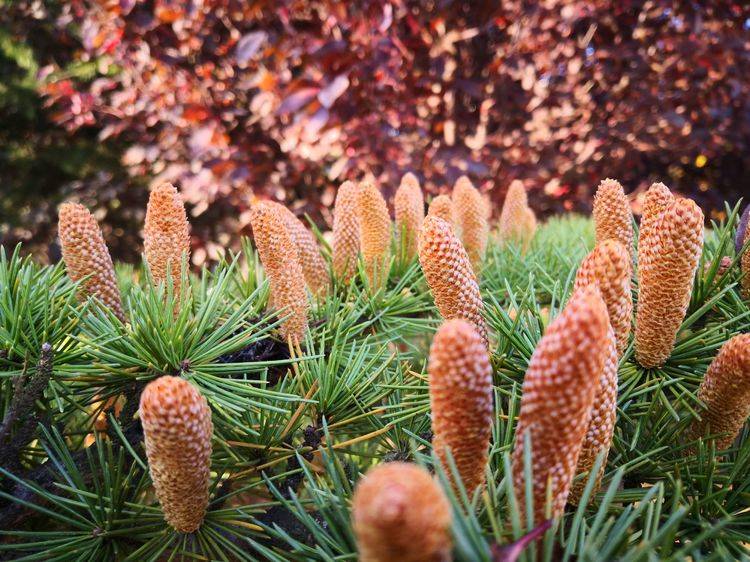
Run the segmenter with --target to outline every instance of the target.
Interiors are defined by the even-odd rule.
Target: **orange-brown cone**
[[[636,359],[644,368],[653,368],[664,364],[672,352],[678,331],[688,307],[694,279],[702,249],[703,239],[703,213],[693,201],[686,199],[676,199],[661,215],[658,221],[650,227],[646,238],[640,240],[638,255],[640,279],[635,338]]]
[[[451,224],[454,222],[453,213],[453,203],[451,199],[448,195],[437,195],[431,202],[429,206],[428,213],[429,216],[435,216],[441,218]]]
[[[88,276],[80,285],[79,296],[83,298],[94,297],[113,312],[124,323],[125,317],[122,307],[120,291],[117,285],[112,260],[96,220],[83,205],[65,202],[60,208],[58,230],[63,258],[68,275],[72,281],[76,282]]]
[[[700,420],[694,421],[690,432],[693,438],[704,437],[708,434],[724,434],[716,438],[716,449],[724,449],[729,448],[750,414],[750,334],[740,334],[727,341],[709,367],[698,393],[698,398],[706,405]]]
[[[523,383],[521,404],[512,459],[512,469],[516,496],[521,508],[521,513],[525,513],[524,436],[528,430],[531,441],[532,482],[535,524],[545,520],[546,490],[550,480],[553,518],[561,515],[566,503],[591,415],[593,402],[597,392],[607,356],[609,324],[605,305],[596,287],[587,287],[574,295],[558,318],[550,324],[532,356]]]
[[[622,186],[616,179],[605,179],[600,183],[594,198],[593,211],[597,243],[606,240],[614,240],[622,244],[631,257],[634,252],[634,236],[631,207]]]
[[[357,193],[358,187],[350,181],[345,181],[338,190],[335,202],[334,211],[333,240],[333,272],[341,280],[348,281],[357,269],[357,263],[360,246],[360,229],[358,217]]]
[[[478,272],[485,254],[488,238],[487,206],[480,193],[466,176],[462,176],[456,181],[452,196],[455,220],[464,246],[468,254],[475,272]]]
[[[163,376],[149,383],[142,392],[140,400],[140,415],[151,477],[166,520],[176,530],[182,532],[192,532],[198,529],[202,523],[208,506],[211,445],[213,429],[210,410],[205,399],[195,387],[179,377]]]
[[[477,279],[466,251],[457,237],[451,224],[437,217],[427,216],[424,221],[419,240],[419,261],[433,296],[435,304],[442,317],[447,320],[458,318],[465,319],[473,325],[484,342],[488,344],[487,329],[483,316],[483,304]]]
[[[163,184],[150,192],[146,215],[144,231],[144,245],[145,255],[153,281],[157,285],[167,282],[168,272],[172,279],[175,301],[178,302],[181,290],[181,273],[183,261],[189,259],[190,251],[189,226],[181,196],[171,184]]]
[[[356,486],[352,504],[352,522],[357,544],[360,562],[448,562],[451,558],[452,543],[450,534],[451,520],[451,509],[448,501],[437,483],[426,470],[414,464],[398,462],[377,465]]]
[[[638,252],[639,264],[642,258],[640,248],[643,242],[651,236],[655,225],[659,221],[661,214],[674,202],[674,197],[668,187],[662,183],[655,183],[650,186],[645,195],[643,203],[641,220],[639,230],[639,248]]]
[[[622,244],[612,239],[608,239],[598,243],[592,252],[584,259],[579,268],[576,277],[574,291],[586,286],[593,284],[599,288],[608,310],[610,322],[616,335],[618,353],[622,354],[627,347],[633,319],[633,308],[631,288],[632,268],[631,256]]]
[[[364,181],[360,186],[358,194],[358,214],[360,229],[360,238],[361,250],[370,286],[375,290],[383,286],[387,280],[390,257],[391,233],[391,220],[386,202],[378,188],[371,181]]]
[[[435,335],[430,351],[428,371],[432,417],[433,447],[448,476],[452,477],[446,449],[449,449],[463,483],[469,494],[484,483],[484,476],[492,427],[493,397],[492,372],[485,343],[472,325],[461,319],[447,320]]]
[[[251,223],[256,246],[270,284],[273,305],[284,319],[279,330],[283,338],[289,338],[294,342],[302,342],[307,328],[308,305],[303,271],[298,258],[298,252],[279,209],[271,205],[259,204],[254,207],[251,216]]]
[[[394,204],[397,235],[404,245],[404,255],[409,259],[413,258],[417,253],[418,236],[424,216],[424,203],[422,191],[416,177],[408,172],[403,178],[394,198]]]
[[[736,240],[736,249],[738,253],[742,251],[743,247],[750,239],[750,205],[748,205],[742,214],[738,229]],[[748,247],[740,259],[740,265],[742,274],[741,287],[742,295],[745,300],[750,300],[750,247]]]
[[[527,212],[528,206],[528,201],[527,194],[522,182],[518,180],[514,180],[509,186],[498,223],[498,230],[500,238],[503,242],[521,243],[525,243],[529,235],[529,216]]]
[[[524,250],[528,249],[535,235],[537,228],[537,224],[538,224],[536,216],[534,212],[531,208],[527,207],[524,212],[522,227],[523,234],[522,237]]]

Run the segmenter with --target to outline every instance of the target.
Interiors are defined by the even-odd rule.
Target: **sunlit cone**
[[[350,181],[345,181],[338,190],[334,206],[333,243],[333,271],[337,278],[347,282],[356,271],[360,245],[360,229],[358,217],[357,191],[358,187]]]
[[[597,392],[607,356],[609,324],[605,305],[596,287],[587,287],[574,295],[559,316],[550,324],[532,356],[523,382],[521,403],[512,458],[512,469],[515,493],[521,507],[520,513],[525,513],[524,436],[528,430],[531,443],[532,482],[535,524],[545,520],[546,491],[549,480],[551,495],[552,518],[562,515],[591,415],[593,402]]]
[[[211,445],[213,429],[210,410],[205,399],[195,387],[179,377],[163,376],[149,383],[142,392],[140,400],[140,417],[143,428],[145,447],[152,481],[166,520],[175,530],[188,533],[197,530],[202,523],[208,506]]]
[[[661,215],[671,204],[675,199],[668,187],[662,183],[655,183],[650,186],[645,195],[642,208],[642,214],[639,229],[638,260],[640,266],[644,257],[649,257],[641,255],[641,246],[651,235],[655,226],[659,220]]]
[[[440,328],[434,337],[429,356],[429,387],[432,415],[433,447],[447,474],[452,476],[445,449],[449,449],[465,487],[470,494],[483,483],[492,426],[493,402],[492,372],[485,343],[472,325],[461,319],[447,320]]]
[[[453,214],[453,203],[451,199],[448,195],[437,195],[431,202],[429,206],[428,213],[429,216],[435,216],[445,220],[452,225],[454,221]]]
[[[602,477],[606,468],[606,458],[610,449],[616,421],[616,415],[618,380],[618,353],[615,335],[610,325],[607,338],[607,350],[605,364],[591,410],[591,415],[578,459],[576,474],[586,474],[586,478],[577,480],[572,484],[568,502],[577,505],[588,482],[588,474],[593,468],[600,453],[604,452],[604,458],[596,476],[595,485],[592,491],[592,496],[599,488]]]
[[[107,307],[124,323],[125,317],[122,307],[120,291],[117,285],[112,260],[96,220],[83,205],[72,203],[66,203],[60,206],[58,230],[63,258],[69,278],[75,282],[90,276],[81,283],[79,297],[86,298],[91,296],[96,298]]]
[[[273,304],[281,316],[285,318],[279,330],[283,338],[289,338],[294,342],[301,342],[307,329],[307,316],[309,306],[305,290],[304,274],[298,258],[298,252],[279,209],[271,205],[259,204],[252,209],[251,222],[256,246],[266,274],[269,279]]]
[[[147,207],[144,231],[144,244],[145,256],[155,285],[166,283],[168,272],[172,279],[175,301],[178,302],[181,290],[181,273],[184,260],[189,259],[190,250],[189,227],[182,199],[177,190],[170,184],[163,184],[151,191]]]
[[[640,241],[639,252],[639,293],[636,320],[635,343],[636,359],[644,368],[653,368],[664,364],[673,350],[677,334],[688,307],[695,274],[701,254],[703,241],[703,213],[693,201],[686,199],[676,199],[663,213],[646,238]]]
[[[612,239],[608,239],[598,243],[594,249],[582,262],[577,272],[574,290],[594,283],[600,290],[608,310],[610,321],[616,336],[618,353],[622,354],[627,347],[633,320],[633,308],[631,288],[632,268],[631,256],[622,244]]]
[[[394,203],[397,235],[404,245],[404,255],[409,259],[413,258],[417,252],[418,236],[424,216],[424,203],[422,191],[416,177],[408,172],[403,178],[394,198]]]
[[[698,393],[698,397],[705,405],[705,410],[701,412],[701,420],[694,421],[690,433],[693,438],[704,437],[708,434],[724,434],[716,438],[716,449],[724,449],[729,448],[750,414],[750,334],[740,334],[727,341],[709,367]]]
[[[476,276],[469,260],[468,254],[457,237],[451,224],[439,217],[427,216],[424,221],[419,240],[419,261],[433,296],[435,304],[442,317],[447,320],[458,318],[466,320],[473,325],[484,342],[488,343],[487,330],[483,315],[483,305]]]
[[[597,243],[606,240],[614,240],[621,243],[632,257],[634,251],[634,236],[632,211],[627,197],[624,192],[622,185],[615,179],[605,179],[600,184],[594,197],[593,212]]]
[[[298,258],[303,271],[305,280],[310,291],[316,294],[323,293],[327,290],[330,280],[327,266],[321,254],[320,249],[313,233],[285,206],[275,202],[265,201],[261,204],[269,204],[277,207],[283,218],[287,228],[298,251]]]
[[[355,488],[352,503],[352,525],[356,538],[360,562],[448,562],[451,558],[452,543],[450,534],[451,520],[450,504],[434,478],[424,469],[414,464],[398,462],[381,464],[370,470]]]
[[[514,180],[510,185],[508,189],[498,223],[498,231],[500,238],[503,242],[523,243],[527,239],[528,233],[528,226],[529,217],[526,210],[529,209],[527,194],[522,182],[519,180]]]
[[[390,257],[391,233],[391,220],[386,202],[376,185],[369,181],[364,181],[360,186],[358,194],[358,212],[360,228],[360,246],[370,286],[375,290],[383,285],[387,279]]]
[[[480,192],[474,187],[468,177],[462,176],[457,180],[453,190],[452,198],[454,211],[454,216],[462,241],[471,261],[474,271],[478,273],[485,253],[488,237],[487,207]]]
[[[744,246],[750,239],[750,228],[747,227],[750,222],[750,204],[745,209],[741,217],[738,227],[736,239],[736,250],[739,255]],[[743,277],[741,283],[742,296],[746,300],[750,300],[750,246],[744,253],[740,260],[741,270]]]

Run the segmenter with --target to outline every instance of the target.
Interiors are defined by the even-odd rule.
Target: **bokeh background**
[[[188,204],[193,226],[193,259],[198,264],[214,258],[249,232],[248,209],[255,197],[270,197],[286,203],[298,214],[307,213],[325,229],[338,184],[371,173],[391,195],[405,171],[415,171],[430,194],[449,190],[456,178],[466,173],[500,208],[509,182],[519,178],[529,190],[531,205],[541,215],[590,209],[592,193],[601,178],[616,177],[632,195],[636,213],[641,192],[655,179],[700,202],[708,217],[721,218],[724,203],[750,194],[750,9],[745,2],[585,1],[334,1],[100,0],[60,2],[0,0],[0,237],[3,245],[22,241],[41,258],[55,258],[56,207],[64,199],[77,199],[95,211],[114,255],[125,262],[139,259],[141,227],[149,185],[168,180],[179,186]]]

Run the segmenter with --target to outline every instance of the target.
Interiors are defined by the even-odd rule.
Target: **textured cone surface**
[[[617,394],[618,382],[618,353],[615,335],[610,326],[607,339],[607,353],[604,367],[591,411],[591,415],[583,442],[576,469],[576,474],[587,474],[586,478],[573,482],[568,500],[572,505],[577,505],[588,482],[588,474],[593,468],[599,454],[604,450],[604,458],[597,474],[591,497],[599,488],[603,474],[606,468],[606,458],[610,449],[616,421]]]
[[[438,484],[425,469],[411,463],[391,462],[374,467],[358,484],[353,495],[352,520],[361,562],[447,562],[450,558],[452,545],[450,536],[451,508]]]
[[[488,239],[487,206],[480,193],[466,176],[462,176],[457,180],[452,194],[455,220],[459,230],[463,244],[468,254],[474,269],[477,273],[484,257]]]
[[[512,459],[512,468],[515,492],[521,508],[520,512],[525,514],[524,434],[528,431],[531,439],[532,485],[535,523],[539,524],[545,517],[547,481],[550,480],[553,518],[561,515],[564,509],[590,418],[594,398],[597,392],[607,355],[609,322],[605,305],[596,288],[588,287],[574,295],[559,317],[551,323],[532,356],[523,383],[521,404]]]
[[[298,252],[279,209],[271,205],[261,204],[254,207],[251,216],[251,222],[255,241],[262,264],[269,279],[273,304],[284,319],[279,331],[284,338],[291,338],[293,342],[301,342],[307,329],[308,304],[303,271],[298,258]]]
[[[470,494],[483,483],[492,426],[493,399],[492,373],[485,343],[472,325],[464,320],[455,319],[444,322],[434,337],[429,356],[429,386],[432,417],[433,447],[447,475],[452,476],[445,449],[449,449],[465,487]]]
[[[644,256],[642,256],[641,247],[652,235],[654,227],[662,215],[674,201],[674,197],[669,189],[662,183],[653,183],[645,194],[639,231],[638,258],[640,265]]]
[[[750,414],[750,334],[739,334],[725,343],[711,364],[699,389],[698,397],[705,405],[701,420],[696,420],[691,429],[692,438],[704,437],[708,434],[726,434],[716,438],[717,449],[726,449],[730,446]]]
[[[116,281],[112,260],[96,220],[86,208],[79,204],[66,203],[60,207],[58,228],[63,260],[64,260],[69,278],[75,282],[89,276],[80,286],[79,297],[86,298],[90,296],[97,298],[117,316],[121,321],[125,322],[125,316],[122,308],[121,297]]]
[[[312,293],[317,294],[326,291],[330,282],[327,266],[321,254],[320,249],[312,232],[285,206],[275,202],[267,201],[262,203],[277,207],[293,240],[298,252],[298,257],[307,285]]]
[[[334,275],[341,280],[348,281],[357,270],[357,261],[360,248],[360,230],[357,206],[357,186],[348,180],[342,184],[338,190],[335,202],[334,211],[333,238],[333,267]]]
[[[140,415],[151,477],[166,520],[176,530],[182,532],[193,532],[201,526],[208,504],[212,427],[211,412],[205,399],[195,387],[179,377],[164,376],[149,383],[142,392],[140,402]]]
[[[738,230],[736,240],[736,247],[737,253],[741,252],[743,247],[750,239],[750,228],[747,227],[750,220],[750,204],[745,208],[738,226]],[[742,295],[745,300],[750,300],[750,246],[742,255],[740,262],[742,275],[741,287]]]
[[[181,272],[183,260],[189,258],[190,248],[189,227],[183,202],[179,192],[170,184],[163,184],[152,191],[148,200],[144,231],[144,244],[145,256],[154,282],[157,286],[162,283],[166,283],[168,271],[172,279],[175,301],[178,302],[181,288]]]
[[[358,212],[360,228],[360,247],[365,265],[365,270],[371,287],[375,290],[383,285],[387,278],[390,256],[391,230],[391,220],[386,202],[379,190],[372,182],[366,181],[361,184],[358,194]]]
[[[441,218],[450,224],[453,224],[454,220],[453,211],[453,203],[451,199],[448,195],[439,195],[430,202],[428,213],[429,216],[435,216]]]
[[[703,213],[693,201],[685,199],[676,199],[653,226],[647,238],[640,241],[639,254],[639,295],[636,319],[635,347],[637,360],[644,368],[653,368],[664,364],[672,352],[678,331],[688,307],[694,279],[702,249],[703,239]]]
[[[600,184],[594,197],[593,214],[595,223],[596,241],[601,242],[605,240],[614,240],[622,244],[631,257],[634,251],[634,235],[631,208],[622,186],[619,182],[613,179],[605,179]]]
[[[523,229],[523,244],[524,250],[528,249],[535,235],[537,227],[537,219],[533,210],[527,207],[524,212]]]
[[[418,180],[413,174],[407,173],[403,178],[394,198],[395,217],[398,237],[404,243],[405,249],[404,255],[411,260],[417,253],[418,236],[424,217],[424,198]]]
[[[617,346],[619,354],[623,353],[627,347],[633,319],[633,308],[631,288],[632,268],[631,256],[622,244],[616,241],[608,239],[597,244],[593,251],[584,259],[579,268],[576,277],[574,290],[593,284],[599,288],[608,310],[609,318],[617,340]]]
[[[498,229],[500,237],[503,242],[524,242],[528,234],[528,229],[527,225],[529,220],[527,212],[528,204],[527,194],[522,182],[515,180],[510,185],[508,189],[499,220]]]
[[[442,219],[429,215],[424,221],[419,240],[419,261],[433,296],[435,304],[442,317],[447,320],[458,318],[466,320],[472,324],[486,345],[488,342],[486,325],[483,316],[483,305],[478,282],[466,251],[457,237],[451,224]]]

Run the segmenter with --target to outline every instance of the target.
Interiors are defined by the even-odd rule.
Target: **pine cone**
[[[275,206],[279,211],[298,251],[298,257],[308,287],[313,294],[325,293],[329,285],[330,280],[327,266],[321,254],[320,249],[313,233],[285,206],[279,203],[270,201],[264,201],[260,203]]]
[[[606,466],[606,458],[611,446],[616,420],[618,382],[618,355],[617,344],[614,331],[609,327],[608,331],[606,360],[592,408],[591,415],[578,460],[576,474],[588,474],[593,468],[599,454],[605,450],[603,461],[596,476],[595,486],[592,491],[592,495],[598,491]],[[578,504],[588,482],[588,477],[576,481],[572,484],[568,502],[574,505]]]
[[[464,485],[469,494],[484,483],[484,474],[487,463],[489,443],[492,429],[493,401],[492,371],[485,343],[472,325],[461,319],[447,320],[435,335],[430,351],[428,372],[432,415],[433,447],[448,476],[452,476],[447,459],[446,448],[450,451]]]
[[[122,306],[120,292],[117,284],[112,260],[100,229],[95,219],[83,205],[72,203],[66,203],[60,206],[58,230],[63,258],[69,278],[76,282],[88,276],[79,287],[79,298],[95,297],[125,323],[125,317]]]
[[[441,488],[426,470],[414,464],[398,462],[392,462],[376,466],[357,484],[352,501],[352,523],[357,542],[360,562],[448,562],[451,558],[451,508]]]
[[[527,194],[521,180],[514,180],[509,187],[505,199],[499,220],[498,227],[500,239],[506,243],[525,243],[529,234],[527,225],[529,221],[527,210],[529,208]]]
[[[447,320],[458,318],[464,319],[473,324],[484,343],[488,344],[487,330],[483,314],[483,302],[480,294],[478,282],[466,252],[450,224],[444,220],[433,216],[427,216],[424,221],[419,240],[419,260],[436,305],[442,317]]]
[[[333,272],[340,279],[348,281],[357,269],[357,261],[360,248],[360,229],[357,210],[358,188],[354,183],[347,181],[342,184],[338,190],[334,207],[333,242]]]
[[[545,517],[547,481],[551,484],[552,517],[560,516],[563,512],[591,415],[592,408],[606,360],[609,324],[605,305],[596,287],[587,287],[574,295],[560,315],[550,324],[531,358],[523,383],[521,404],[512,459],[512,470],[516,495],[521,507],[521,513],[525,513],[524,434],[530,432],[535,523],[539,524]]]
[[[183,260],[189,260],[190,252],[189,226],[181,196],[171,184],[163,184],[150,192],[146,215],[144,233],[144,245],[145,255],[154,284],[158,285],[167,282],[168,272],[172,280],[175,302],[179,302],[181,290],[181,276]]]
[[[166,520],[176,531],[188,533],[196,531],[202,523],[208,506],[211,446],[213,429],[210,410],[205,399],[195,387],[181,378],[172,376],[163,376],[147,384],[140,397],[140,415],[151,477]]]
[[[377,187],[371,181],[365,181],[360,186],[358,194],[358,213],[360,228],[360,234],[361,250],[368,278],[371,288],[375,290],[383,286],[387,280],[390,261],[391,229],[391,222],[387,205],[385,200]]]
[[[750,221],[750,204],[745,209],[741,217],[738,227],[736,239],[736,250],[738,254],[742,251],[744,244],[750,240],[750,229],[748,225]],[[740,259],[741,270],[743,277],[741,283],[742,296],[746,300],[750,300],[750,249],[747,249]]]
[[[644,198],[639,233],[638,255],[639,267],[641,266],[643,258],[648,256],[642,256],[641,247],[646,240],[652,235],[653,230],[661,215],[674,202],[674,197],[669,189],[662,183],[653,183],[646,193]]]
[[[451,199],[448,195],[438,195],[430,203],[428,211],[428,216],[435,216],[443,219],[451,225],[454,223],[453,212],[453,203]]]
[[[299,262],[297,249],[289,232],[280,211],[275,206],[260,204],[252,208],[251,223],[257,249],[270,283],[272,300],[275,307],[280,311],[280,315],[285,318],[279,330],[282,337],[289,338],[294,342],[302,342],[307,328],[308,304],[302,267]]]
[[[536,232],[537,226],[538,225],[536,216],[534,212],[531,208],[527,207],[524,212],[522,227],[523,234],[522,236],[524,252],[526,251],[532,242]]]
[[[708,434],[724,434],[715,440],[717,449],[729,448],[750,414],[750,334],[740,334],[727,341],[709,367],[698,393],[698,398],[706,405],[701,420],[694,421],[690,431],[692,438],[704,437]]]
[[[607,240],[614,240],[622,244],[632,258],[634,251],[634,235],[632,217],[632,211],[627,197],[624,192],[622,185],[615,179],[605,179],[600,184],[594,197],[593,212],[597,243]]]
[[[622,244],[612,239],[608,239],[597,244],[595,248],[583,261],[577,272],[574,290],[593,284],[598,287],[607,306],[610,321],[616,335],[618,352],[621,356],[627,347],[633,319],[633,308],[631,288],[632,268],[631,256]]]
[[[664,364],[672,352],[677,334],[688,307],[694,279],[702,249],[703,239],[703,213],[693,201],[686,199],[676,199],[651,227],[646,238],[640,240],[639,255],[640,277],[635,339],[636,359],[644,368],[653,368]]]
[[[394,198],[395,216],[398,239],[403,241],[405,249],[404,255],[410,260],[417,254],[418,236],[424,216],[424,204],[423,195],[417,178],[412,173],[407,173],[403,178]]]
[[[460,233],[463,243],[475,272],[478,274],[487,247],[488,237],[487,207],[480,193],[466,176],[462,176],[457,181],[454,187],[452,196],[456,223]]]

